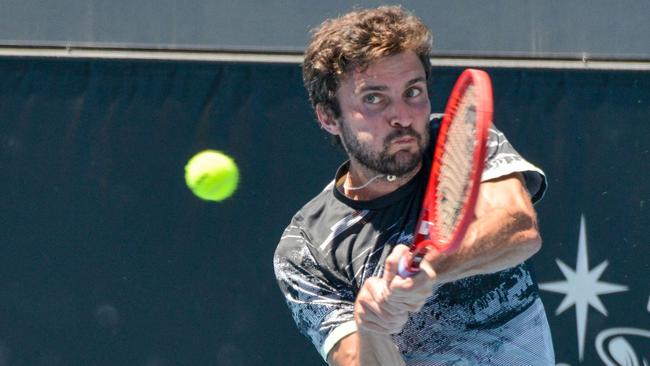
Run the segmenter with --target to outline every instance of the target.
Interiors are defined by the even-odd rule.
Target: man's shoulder
[[[325,187],[302,206],[293,217],[292,222],[297,222],[295,221],[304,222],[308,218],[316,216],[321,216],[327,214],[327,208],[333,204],[336,200],[333,194],[334,185],[334,181],[330,181]]]
[[[317,221],[324,220],[330,210],[328,209],[336,199],[333,194],[334,184],[333,181],[328,184],[319,192],[302,206],[293,216],[289,224],[286,228],[282,236],[277,250],[285,249],[299,245],[301,246],[307,242],[311,242],[314,236],[314,230],[318,229]]]

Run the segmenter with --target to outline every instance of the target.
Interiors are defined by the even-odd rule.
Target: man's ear
[[[333,116],[331,109],[322,104],[316,104],[316,113],[320,126],[328,132],[333,135],[340,135],[340,128],[338,120]]]

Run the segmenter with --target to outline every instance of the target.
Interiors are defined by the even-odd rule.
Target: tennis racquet
[[[459,77],[451,92],[439,130],[433,158],[432,166],[420,216],[415,228],[414,241],[410,248],[410,254],[402,257],[399,263],[398,274],[403,277],[412,276],[418,272],[420,263],[429,250],[440,252],[451,252],[457,249],[474,217],[474,212],[486,155],[488,130],[491,123],[493,106],[491,80],[486,72],[474,69],[466,69]]]

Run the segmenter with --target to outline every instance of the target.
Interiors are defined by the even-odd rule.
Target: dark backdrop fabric
[[[2,172],[0,208],[0,365],[323,365],[315,349],[297,331],[273,278],[272,257],[277,241],[293,213],[328,183],[343,156],[316,124],[302,85],[299,65],[0,58],[0,168]],[[537,207],[545,245],[533,261],[539,283],[570,282],[559,261],[576,272],[581,217],[586,222],[588,266],[597,283],[586,289],[600,289],[598,282],[624,286],[626,291],[596,294],[607,314],[601,314],[593,304],[587,310],[584,352],[580,358],[576,305],[555,313],[565,298],[562,293],[542,291],[554,336],[558,363],[592,365],[621,352],[621,338],[638,360],[650,358],[649,245],[650,228],[650,74],[636,72],[491,69],[495,94],[495,122],[524,156],[547,171],[550,191]],[[241,169],[241,183],[234,197],[221,203],[200,202],[183,184],[184,165],[192,155],[208,147],[231,154]],[[441,111],[459,68],[435,68],[431,91],[434,111]],[[570,298],[589,292],[573,285]],[[598,343],[606,350],[604,356],[597,353]]]

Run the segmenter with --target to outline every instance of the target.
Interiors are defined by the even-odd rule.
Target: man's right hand
[[[392,341],[391,334],[400,333],[408,319],[408,312],[418,312],[430,296],[437,279],[435,272],[429,263],[422,262],[419,273],[409,278],[403,278],[397,275],[398,262],[403,255],[408,255],[408,247],[404,245],[397,245],[386,259],[383,277],[373,277],[366,280],[359,293],[355,302],[354,316],[358,330],[344,338],[333,348],[328,357],[329,365],[343,366],[388,365],[396,366],[405,365],[400,352]]]
[[[370,277],[364,283],[355,302],[354,318],[360,331],[369,331],[384,334],[394,334],[400,332],[408,319],[408,312],[418,312],[431,295],[436,279],[436,273],[428,263],[423,263],[420,272],[413,277],[403,278],[397,274],[398,263],[401,257],[408,254],[409,248],[404,245],[397,245],[386,259],[382,277]]]

